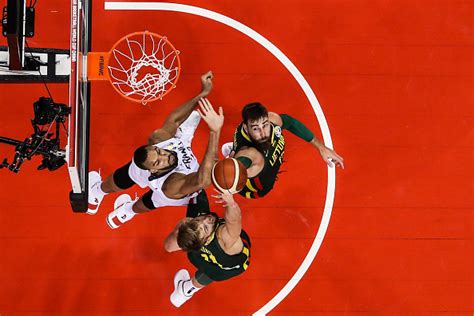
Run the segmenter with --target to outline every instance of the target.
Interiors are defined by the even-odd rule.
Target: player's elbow
[[[172,242],[169,240],[165,240],[164,245],[164,250],[169,253],[171,253],[180,250],[180,249],[176,242]]]
[[[165,251],[169,253],[173,251],[172,248],[171,244],[169,239],[170,239],[169,237],[165,239],[163,244],[164,248]]]
[[[164,248],[164,249],[167,253],[171,253],[177,250],[175,249],[174,248],[170,246],[165,243]]]

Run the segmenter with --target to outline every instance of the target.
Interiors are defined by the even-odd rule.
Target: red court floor
[[[335,150],[345,159],[346,169],[337,171],[334,205],[326,235],[313,263],[293,290],[268,315],[294,316],[311,315],[469,316],[474,314],[473,261],[474,162],[473,27],[474,1],[465,0],[285,1],[251,0],[191,1],[179,2],[212,10],[247,25],[277,46],[299,69],[318,98],[330,130]],[[328,178],[327,169],[315,149],[287,132],[284,171],[271,195],[253,202],[236,197],[243,210],[243,226],[252,239],[252,262],[247,272],[233,280],[209,285],[178,310],[169,303],[175,271],[183,267],[193,270],[183,253],[165,254],[162,241],[185,212],[185,208],[165,208],[137,217],[116,231],[109,230],[104,218],[113,207],[114,196],[107,196],[97,216],[72,213],[68,202],[70,183],[66,167],[54,172],[36,171],[40,158],[25,163],[18,175],[0,169],[0,316],[81,315],[252,315],[274,297],[295,273],[313,243],[322,219]],[[145,142],[149,133],[162,123],[167,113],[200,90],[199,75],[210,69],[216,74],[210,101],[224,108],[226,122],[220,143],[231,140],[233,130],[240,121],[240,110],[244,104],[260,100],[272,111],[289,114],[301,120],[321,138],[321,130],[313,110],[301,87],[280,62],[259,44],[228,26],[194,15],[176,12],[106,11],[102,0],[93,0],[93,51],[107,51],[120,36],[136,31],[148,30],[166,35],[181,52],[182,72],[177,88],[166,97],[145,107],[125,100],[106,82],[92,83],[90,168],[107,175],[129,160],[135,148]],[[29,121],[33,116],[32,103],[47,92],[43,85],[1,84],[0,89],[0,136],[22,139],[32,133]],[[69,0],[38,0],[36,36],[28,41],[31,47],[69,48]],[[209,131],[204,123],[200,125],[193,144],[195,154],[202,159]],[[67,102],[67,85],[49,85],[56,102]],[[0,144],[0,159],[13,157],[13,147]]]

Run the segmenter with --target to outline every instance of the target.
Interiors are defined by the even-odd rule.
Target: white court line
[[[273,44],[261,35],[245,25],[235,20],[221,14],[205,9],[199,7],[174,3],[150,2],[105,2],[105,10],[153,10],[178,12],[191,14],[207,18],[224,24],[246,35],[257,42],[265,48],[283,64],[302,88],[312,107],[317,117],[323,137],[324,142],[327,147],[333,148],[330,132],[322,109],[313,91],[301,73],[291,61]],[[267,303],[252,315],[265,315],[278,305],[293,289],[302,278],[312,263],[322,243],[328,227],[332,211],[335,192],[335,168],[328,168],[328,178],[326,200],[322,219],[318,231],[310,249],[302,263],[296,272],[284,287]]]

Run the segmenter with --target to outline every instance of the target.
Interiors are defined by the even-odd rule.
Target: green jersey
[[[262,197],[271,191],[277,179],[280,167],[283,162],[283,158],[285,147],[285,140],[280,126],[271,123],[271,134],[269,147],[265,149],[259,144],[255,144],[243,128],[243,122],[237,128],[234,134],[233,149],[235,153],[244,147],[252,147],[258,150],[264,157],[264,166],[260,173],[256,176],[248,179],[244,188],[239,194],[249,199]]]
[[[246,232],[243,229],[240,236],[244,245],[242,250],[239,254],[231,255],[226,254],[219,244],[218,239],[215,233],[220,225],[225,223],[224,219],[220,218],[215,231],[210,237],[210,241],[198,251],[194,251],[188,252],[188,257],[192,264],[214,281],[222,281],[238,275],[245,271],[250,263],[250,239]]]

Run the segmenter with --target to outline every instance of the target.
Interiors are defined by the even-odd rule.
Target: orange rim
[[[119,39],[112,47],[109,52],[90,52],[88,55],[88,81],[108,80],[117,93],[130,101],[144,104],[161,99],[173,89],[175,88],[180,75],[181,64],[180,63],[179,52],[166,37],[147,31],[137,32],[128,34]],[[150,36],[164,42],[161,46],[169,45],[169,50],[177,58],[175,59],[177,69],[175,78],[171,82],[170,86],[162,93],[156,96],[146,100],[140,99],[125,95],[112,80],[109,66],[112,53],[119,45],[131,38],[136,36]],[[119,49],[118,51],[123,54]]]

